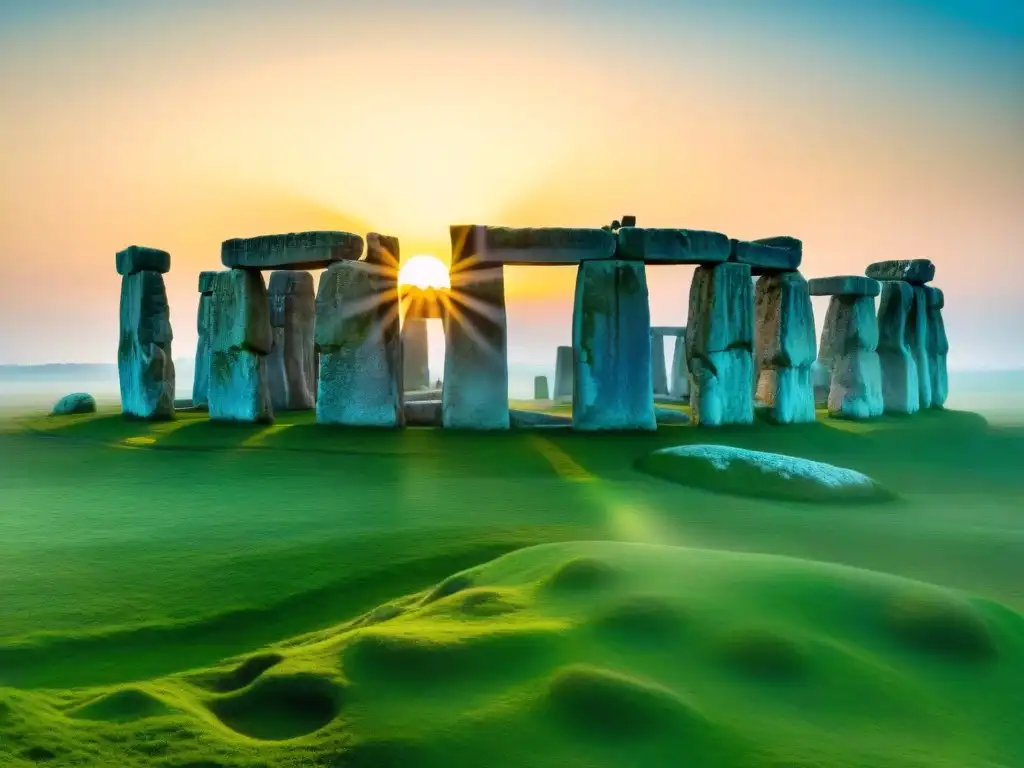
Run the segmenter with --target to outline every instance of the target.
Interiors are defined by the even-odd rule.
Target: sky
[[[447,0],[143,2],[139,0],[0,0],[0,363],[113,362],[116,358],[119,284],[113,253],[132,243],[169,250],[173,267],[166,277],[178,358],[194,354],[198,271],[218,268],[221,240],[321,228],[398,235],[404,257],[426,252],[448,259],[448,225],[466,222],[513,226],[599,226],[628,213],[642,226],[712,229],[743,239],[785,234],[804,240],[804,275],[861,274],[870,261],[930,257],[945,293],[951,369],[1024,368],[1024,4],[1016,0],[704,0],[519,0],[502,4]],[[510,365],[552,375],[556,345],[570,343],[574,268],[507,268]],[[691,268],[648,268],[653,325],[685,325]],[[815,300],[819,328],[826,305]]]

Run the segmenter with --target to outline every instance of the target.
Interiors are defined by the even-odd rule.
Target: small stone
[[[621,222],[621,227],[636,227],[636,217],[631,215],[627,215],[622,217]]]
[[[547,376],[536,376],[534,382],[534,400],[549,400],[549,388]]]
[[[810,296],[865,296],[874,297],[880,294],[880,285],[877,280],[866,277],[853,275],[855,276],[840,276],[815,278],[808,281]]]
[[[452,267],[467,261],[472,265],[494,264],[545,265],[575,265],[585,260],[613,258],[616,242],[614,234],[599,228],[515,228],[474,225],[453,225],[450,229],[452,244]]]
[[[791,272],[799,269],[802,259],[802,242],[798,239],[786,236],[780,236],[750,241],[732,240],[730,260],[751,265],[752,276],[781,272]]]
[[[363,251],[363,238],[352,233],[337,231],[311,231],[305,232],[232,239],[223,242],[221,254],[222,263],[227,267],[260,270],[288,269],[297,270],[322,269],[338,261],[359,260]]]
[[[573,395],[573,378],[574,374],[573,351],[572,346],[559,346],[556,351],[556,366],[554,390],[554,401],[559,402],[571,402]]]
[[[149,247],[132,245],[116,254],[116,268],[119,275],[128,276],[144,271],[149,271],[163,274],[170,271],[170,254],[165,251]]]
[[[616,258],[643,261],[647,263],[694,265],[719,263],[727,261],[730,255],[731,247],[729,238],[720,232],[680,229],[623,227],[617,231],[618,243]]]
[[[930,282],[935,278],[935,264],[927,259],[913,259],[911,260],[892,260],[876,262],[869,265],[865,274],[870,278],[882,280],[902,281],[920,285]]]
[[[94,413],[97,409],[97,405],[93,396],[87,393],[72,393],[61,398],[54,406],[52,410],[52,415],[66,415]]]

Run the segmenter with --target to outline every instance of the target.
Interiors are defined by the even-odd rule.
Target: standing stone
[[[729,262],[710,266],[701,266],[694,271],[689,298],[689,319],[686,329],[686,351],[692,386],[690,398],[695,423],[710,426],[733,424],[748,424],[753,422],[753,297],[750,268],[747,264]]]
[[[811,301],[807,282],[799,272],[766,273],[758,279],[755,292],[756,340],[758,379],[757,397],[767,406],[772,421],[785,424],[814,422],[815,406],[811,367],[816,358],[816,335]]]
[[[662,334],[652,331],[650,335],[651,355],[651,363],[653,394],[658,395],[668,395],[669,391],[664,346],[664,338]]]
[[[330,266],[321,276],[315,302],[316,314],[315,337],[320,363],[316,417],[317,423],[371,427],[396,427],[404,425],[401,338],[396,274],[392,268],[366,262],[342,261]]]
[[[169,270],[169,253],[155,249],[133,246],[116,254],[117,269],[122,276],[120,303],[120,336],[118,350],[118,368],[122,410],[126,415],[149,420],[160,420],[174,418],[175,370],[170,349],[173,338],[163,273]]]
[[[273,410],[269,391],[266,358],[273,344],[267,289],[261,272],[247,269],[230,269],[216,274],[211,301],[210,315],[211,357],[209,389],[209,411],[211,420],[256,423],[269,423],[273,421]]]
[[[932,408],[942,408],[948,396],[947,356],[949,347],[942,314],[944,306],[944,295],[940,289],[931,287],[925,288],[928,307],[928,346],[929,368],[931,379]]]
[[[932,381],[931,368],[928,350],[929,333],[928,322],[928,312],[926,288],[920,285],[912,285],[913,300],[906,330],[906,340],[916,365],[919,394],[919,408],[924,409],[931,407],[932,401]]]
[[[402,325],[403,376],[405,391],[413,391],[428,388],[430,384],[428,348],[428,333],[427,320],[419,317],[411,317],[407,314]]]
[[[671,371],[669,379],[669,393],[671,397],[682,399],[688,399],[690,394],[690,375],[686,357],[685,328],[682,333],[675,336]]]
[[[818,356],[830,373],[830,385],[828,408],[830,415],[854,419],[866,419],[881,415],[883,411],[881,372],[878,352],[879,332],[874,299],[881,289],[877,281],[854,276],[844,276],[810,281],[812,295],[832,295],[825,319]]]
[[[208,407],[211,352],[211,313],[212,297],[217,271],[202,271],[199,276],[199,290],[200,296],[197,315],[197,347],[195,359],[192,403],[195,408],[204,408]]]
[[[268,293],[273,342],[267,361],[269,389],[274,410],[309,410],[315,407],[316,380],[318,363],[314,343],[315,306],[313,278],[307,271],[282,270],[271,272]]]
[[[907,332],[914,300],[914,289],[910,284],[900,281],[882,281],[878,313],[879,339],[878,348],[882,377],[882,392],[884,412],[894,414],[913,414],[919,410],[920,395],[916,362],[908,345]]]
[[[573,377],[574,373],[573,350],[572,346],[559,346],[556,351],[556,365],[554,391],[553,393],[555,402],[571,402],[573,395]]]
[[[811,366],[811,380],[814,393],[815,404],[816,408],[826,408],[830,389],[831,379],[829,368],[819,359],[814,361]]]
[[[648,293],[644,263],[639,261],[583,261],[578,268],[573,318],[574,379],[573,396],[573,427],[578,430],[656,430],[651,369],[651,338]]]
[[[548,380],[546,376],[536,376],[534,384],[534,400],[549,400],[549,391]]]

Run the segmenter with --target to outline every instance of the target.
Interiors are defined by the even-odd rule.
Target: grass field
[[[317,428],[308,414],[283,416],[272,428],[217,425],[192,412],[164,425],[130,422],[108,411],[79,417],[9,416],[0,427],[0,766],[158,766],[168,768],[335,766],[665,766],[1017,768],[1024,757],[1024,426],[993,426],[971,413],[947,411],[862,424],[828,420],[805,426],[704,429],[667,426],[650,435],[583,435],[551,430],[483,436],[426,429],[387,432]],[[703,491],[643,475],[633,465],[655,448],[710,441],[816,459],[862,471],[898,494],[895,501],[870,505],[792,503]]]

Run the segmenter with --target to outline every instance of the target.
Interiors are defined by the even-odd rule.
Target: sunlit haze
[[[715,229],[743,239],[787,233],[804,239],[804,275],[862,273],[869,261],[924,256],[937,263],[954,369],[1024,367],[1024,346],[1009,330],[1023,327],[1024,243],[1024,11],[1018,2],[772,0],[720,3],[668,0],[471,3],[467,0],[274,3],[256,0],[152,2],[39,0],[0,4],[0,363],[114,362],[117,344],[119,282],[113,253],[132,243],[170,250],[173,262],[167,279],[177,358],[194,355],[197,273],[218,267],[221,240],[269,233],[329,229],[396,235],[403,253],[449,255],[448,225],[467,222],[516,226],[599,226],[631,213],[641,225]],[[557,345],[570,343],[574,268],[508,268],[509,367],[550,373]],[[685,324],[690,268],[649,268],[653,324]]]
[[[399,285],[409,285],[421,288],[450,288],[450,277],[447,264],[436,257],[428,254],[419,254],[412,257],[402,264],[398,277]]]

